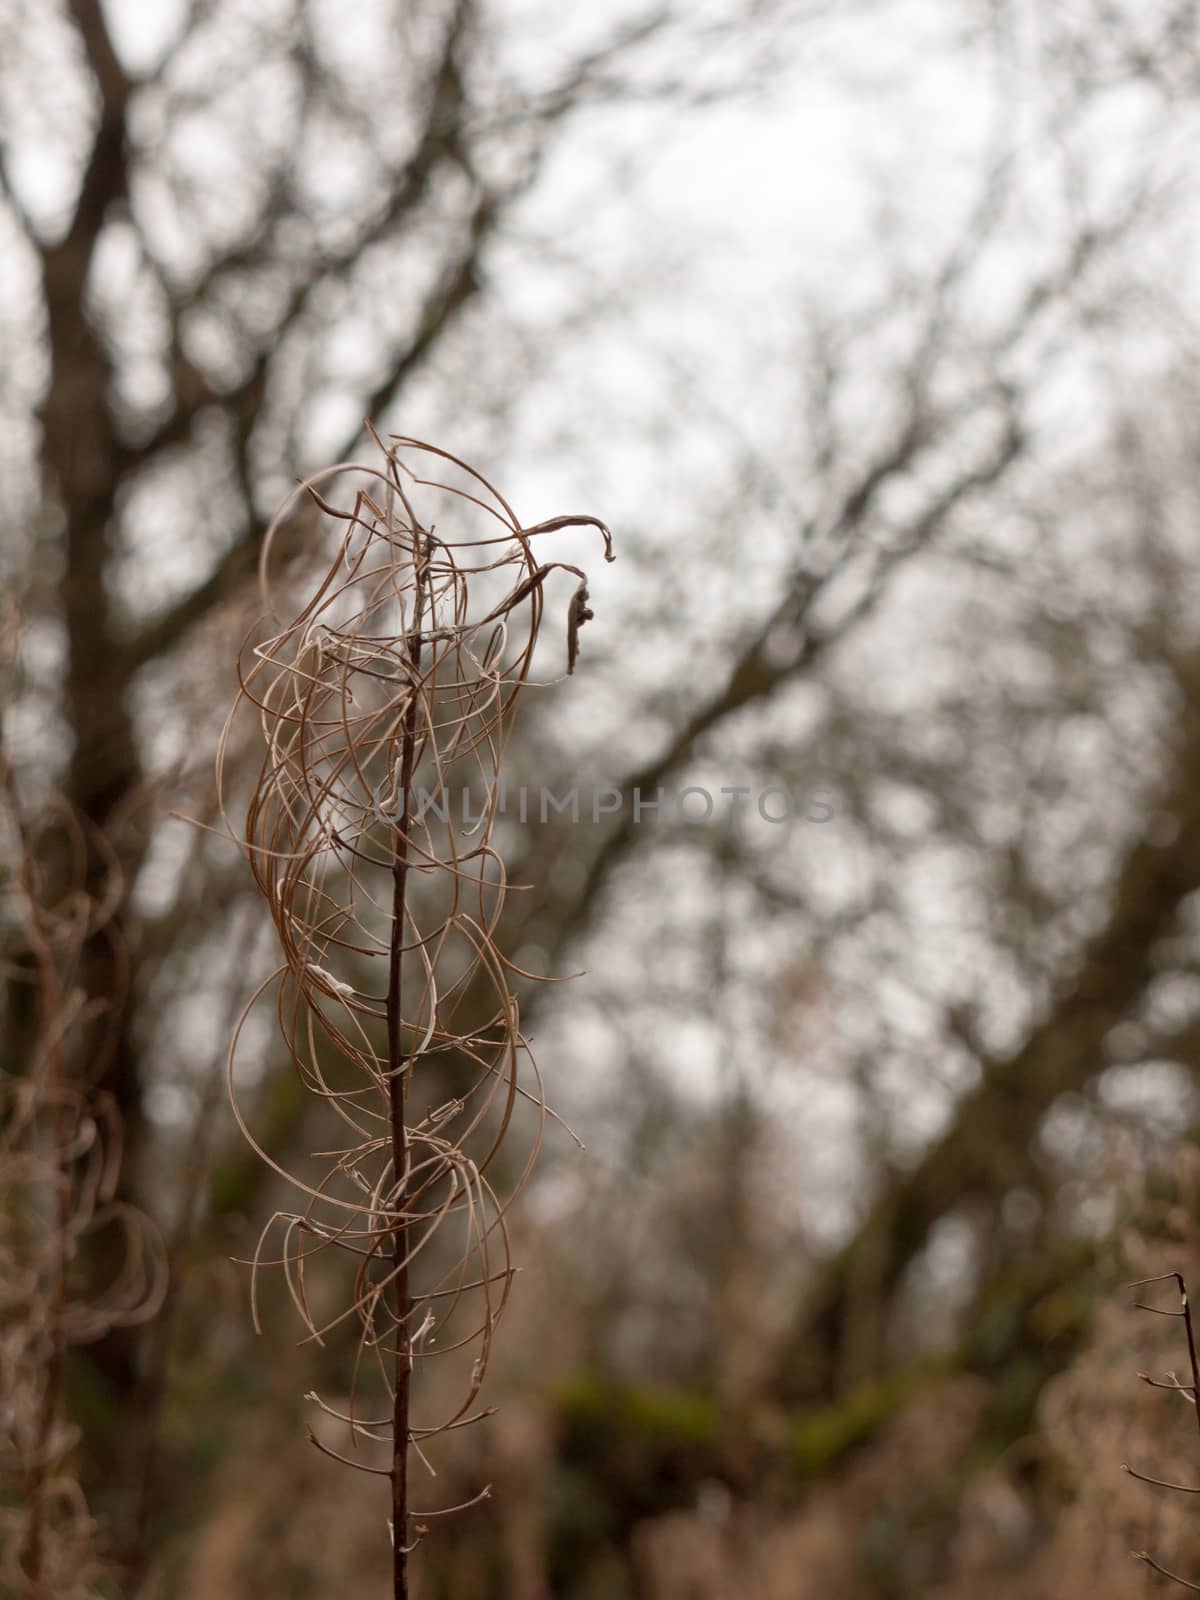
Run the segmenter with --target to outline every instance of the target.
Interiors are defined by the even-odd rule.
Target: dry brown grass
[[[92,1515],[76,1475],[77,1430],[67,1419],[64,1397],[67,1359],[72,1347],[97,1341],[112,1329],[145,1321],[157,1314],[165,1289],[165,1256],[157,1233],[141,1213],[116,1199],[121,1159],[121,1123],[111,1098],[94,1088],[103,1071],[107,1018],[121,997],[90,995],[80,975],[86,942],[114,934],[109,925],[120,894],[118,869],[103,840],[62,801],[54,798],[30,821],[13,775],[0,748],[0,833],[7,870],[0,882],[0,924],[7,936],[0,981],[32,994],[32,1025],[25,1049],[14,1025],[9,1058],[0,1072],[0,1471],[17,1492],[0,1500],[0,1592],[43,1600],[82,1600],[108,1567],[105,1531]],[[110,863],[99,893],[86,890],[83,865],[91,854]],[[99,1239],[109,1271],[101,1280],[80,1262]]]

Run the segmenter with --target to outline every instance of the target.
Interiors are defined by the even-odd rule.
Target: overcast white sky
[[[902,260],[925,269],[958,234],[991,152],[1016,158],[1023,180],[978,298],[981,322],[1005,303],[1044,243],[1057,237],[1072,207],[1087,212],[1146,165],[1187,169],[1179,150],[1196,131],[1185,113],[1164,120],[1160,98],[1144,87],[1106,96],[1077,145],[1074,180],[1064,184],[1065,155],[1044,138],[1055,103],[1036,64],[1042,0],[1016,4],[1013,56],[956,37],[971,9],[960,0],[894,0],[866,23],[854,11],[802,31],[793,58],[755,100],[683,115],[668,111],[594,112],[566,137],[547,177],[495,253],[495,348],[465,352],[460,376],[477,360],[482,402],[502,388],[511,332],[557,339],[560,319],[593,304],[567,343],[544,357],[508,422],[502,485],[527,522],[571,508],[595,511],[615,526],[623,560],[605,569],[586,536],[560,551],[588,562],[599,623],[584,642],[589,664],[634,641],[619,673],[584,675],[558,714],[565,748],[587,761],[617,734],[623,761],[662,734],[649,712],[638,727],[621,726],[618,677],[636,681],[648,704],[656,682],[698,691],[745,619],[765,614],[808,492],[799,370],[812,307],[831,318],[869,299]],[[960,638],[938,656],[935,627],[961,590],[942,574],[862,650],[898,716],[963,672]],[[510,0],[513,58],[535,75],[555,61],[574,32],[600,33],[633,6],[571,8],[546,0]],[[406,398],[405,429],[465,452],[497,448],[490,414],[472,414],[469,383],[426,375]],[[371,327],[348,317],[312,399],[305,440],[315,459],[358,420],[359,396],[346,374]],[[741,439],[780,481],[789,503],[733,529],[708,513],[730,489],[729,440]],[[944,973],[963,960],[952,864],[942,859],[926,872],[922,958]],[[179,7],[161,0],[108,0],[118,44],[134,68],[151,63],[172,31]],[[1195,208],[1177,207],[1169,230],[1146,238],[1145,276],[1194,298]],[[144,527],[165,590],[205,571],[211,550],[171,545],[168,495],[160,487],[130,524]],[[52,215],[71,195],[63,159],[36,137],[17,138],[15,176],[35,212]],[[720,1056],[719,1041],[702,1021],[685,1034],[652,991],[664,1055],[697,1081]],[[637,626],[647,595],[705,542],[714,560],[693,563],[670,629],[644,643]],[[1045,398],[1060,408],[1059,435],[1073,449],[1092,414],[1085,373]],[[334,5],[341,50],[368,50],[371,21],[384,7]],[[886,400],[883,353],[867,352],[854,402],[867,420]],[[831,903],[859,863],[850,844],[824,868]],[[50,102],[49,96],[6,108],[18,135]],[[645,938],[629,947],[630,980],[648,981]],[[210,130],[192,154],[200,166],[224,159]],[[782,717],[783,731],[798,739],[805,713],[797,701]],[[1146,334],[1146,368],[1163,363],[1163,345]],[[6,281],[19,285],[15,250],[0,258]],[[20,322],[22,296],[14,291],[0,317]],[[142,568],[137,576],[143,604],[159,597]],[[259,15],[271,0],[245,0],[241,15]]]

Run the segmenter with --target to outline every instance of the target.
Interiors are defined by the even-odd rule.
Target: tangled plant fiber
[[[256,1003],[273,994],[279,1029],[303,1085],[341,1119],[347,1139],[312,1180],[277,1169],[306,1197],[302,1210],[274,1215],[260,1240],[251,1281],[256,1325],[258,1271],[269,1262],[282,1266],[290,1294],[312,1340],[354,1324],[357,1348],[347,1411],[309,1396],[350,1435],[351,1457],[308,1434],[315,1446],[361,1471],[390,1478],[394,1594],[408,1595],[408,1555],[426,1532],[428,1515],[409,1504],[409,1450],[424,1459],[430,1439],[487,1415],[477,1399],[513,1274],[505,1212],[529,1172],[547,1112],[537,1069],[519,1026],[514,968],[495,939],[506,890],[505,868],[491,840],[498,815],[502,751],[517,696],[530,681],[549,579],[563,571],[575,579],[565,621],[567,671],[575,666],[579,629],[591,616],[584,572],[537,556],[543,537],[569,527],[594,526],[612,560],[609,531],[593,517],[564,516],[524,529],[504,498],[481,475],[445,452],[408,438],[372,436],[383,463],[332,466],[299,486],[267,532],[261,569],[270,635],[257,644],[221,741],[218,776],[225,819],[236,723],[246,712],[256,717],[265,751],[240,843],[275,924],[283,962],[252,998],[230,1045],[230,1083],[245,1021]],[[306,496],[336,542],[328,567],[292,621],[281,620],[268,581],[274,543]],[[413,1378],[424,1363],[458,1351],[469,1375],[450,1414],[426,1418],[413,1411]],[[315,1315],[305,1283],[310,1262],[336,1253],[349,1260],[351,1288],[329,1314]],[[498,1193],[497,1158],[521,1101],[533,1108],[534,1133],[524,1169]],[[487,799],[469,822],[456,820],[450,801],[452,780],[466,775]],[[362,1415],[356,1399],[372,1366],[390,1397],[390,1416]],[[449,1083],[455,1091],[438,1105],[416,1099]],[[277,1229],[282,1245],[269,1257],[266,1237]]]
[[[111,1567],[105,1530],[92,1515],[71,1463],[79,1432],[66,1418],[63,1394],[70,1348],[99,1340],[114,1328],[146,1322],[158,1313],[166,1287],[166,1260],[161,1240],[146,1216],[117,1197],[122,1148],[121,1118],[111,1096],[97,1090],[122,994],[90,995],[81,977],[85,944],[94,939],[119,939],[112,922],[122,894],[120,870],[102,834],[88,826],[63,799],[53,798],[32,821],[23,809],[12,770],[0,749],[0,834],[6,871],[0,879],[0,927],[6,936],[0,981],[33,994],[33,1030],[23,1058],[0,1069],[0,1476],[18,1485],[16,1502],[6,1492],[0,1505],[0,1594],[43,1600],[83,1600]],[[104,1281],[86,1259],[101,1237],[109,1244]],[[86,889],[88,859],[104,863],[98,888]]]

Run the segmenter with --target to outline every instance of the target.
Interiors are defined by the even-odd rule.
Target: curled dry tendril
[[[513,967],[496,943],[507,878],[494,842],[504,743],[519,692],[529,684],[551,580],[561,572],[573,580],[564,623],[567,671],[574,669],[580,628],[591,616],[584,572],[539,556],[546,536],[579,525],[597,529],[612,560],[609,531],[592,517],[564,516],[524,529],[502,495],[464,462],[412,439],[372,435],[383,462],[333,466],[301,484],[277,516],[264,543],[261,571],[269,635],[254,646],[222,738],[217,771],[226,823],[237,720],[255,716],[264,753],[240,842],[275,925],[282,961],[242,1014],[230,1051],[231,1093],[238,1045],[253,1006],[272,997],[281,1037],[304,1086],[342,1122],[344,1139],[318,1169],[285,1173],[236,1115],[258,1153],[304,1196],[302,1208],[273,1216],[256,1250],[251,1292],[258,1324],[258,1274],[270,1262],[282,1266],[289,1293],[312,1340],[352,1326],[357,1344],[348,1410],[315,1398],[323,1413],[349,1430],[353,1460],[309,1435],[321,1450],[391,1480],[396,1593],[404,1593],[404,1561],[424,1526],[407,1501],[408,1450],[486,1415],[477,1399],[513,1273],[505,1211],[529,1172],[547,1112],[537,1067],[520,1030]],[[270,577],[274,547],[306,496],[334,542],[327,568],[289,621]],[[451,1352],[467,1352],[461,1394],[446,1413],[424,1417],[410,1404],[413,1369]],[[531,1148],[521,1171],[497,1180],[499,1152],[519,1106],[533,1107]],[[309,1295],[309,1265],[336,1252],[349,1261],[351,1290],[338,1302]],[[372,1366],[392,1400],[388,1415],[361,1415],[357,1399]],[[476,798],[466,821],[452,805],[452,792],[468,785]]]

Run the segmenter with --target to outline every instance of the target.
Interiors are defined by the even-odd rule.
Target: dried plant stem
[[[53,1169],[55,1227],[48,1241],[49,1277],[45,1309],[47,1346],[27,1487],[29,1517],[21,1562],[34,1600],[45,1596],[44,1541],[55,1420],[59,1412],[66,1347],[67,1272],[71,1233],[70,1178],[60,1158]],[[12,770],[0,755],[4,786],[20,845],[20,879],[28,907],[26,933],[35,964],[40,1037],[45,1041],[45,1082],[48,1100],[54,1106],[53,1139],[56,1154],[71,1148],[70,1108],[66,1097],[59,1020],[63,1010],[55,961],[38,910],[38,896],[31,849]]]
[[[1184,1277],[1176,1270],[1131,1283],[1128,1288],[1137,1289],[1173,1280],[1180,1298],[1180,1310],[1169,1310],[1136,1300],[1135,1307],[1153,1314],[1177,1318],[1183,1321],[1192,1380],[1191,1384],[1180,1384],[1174,1373],[1169,1373],[1165,1382],[1153,1379],[1146,1372],[1138,1375],[1151,1387],[1177,1390],[1191,1405],[1200,1429],[1200,1358],[1198,1354],[1187,1287]],[[1150,1476],[1122,1463],[1122,1470],[1134,1478],[1151,1486],[1188,1494],[1200,1494],[1200,1485],[1179,1484]],[[1164,1567],[1147,1551],[1133,1551],[1132,1556],[1183,1588],[1200,1593],[1200,1586]]]
[[[421,627],[424,600],[424,565],[419,565],[415,581],[415,613],[408,651],[414,675],[414,691],[403,719],[400,767],[401,817],[394,830],[392,918],[387,999],[389,1101],[394,1179],[393,1206],[400,1221],[394,1236],[396,1351],[394,1360],[393,1459],[391,1469],[394,1600],[408,1600],[408,1447],[410,1442],[412,1296],[409,1285],[409,1236],[402,1220],[408,1201],[407,1074],[402,1032],[403,951],[406,926],[410,856],[409,834],[412,826],[412,789],[417,745],[418,698],[415,691],[421,668]]]
[[[234,1029],[227,1069],[231,1090],[243,1021],[271,993],[282,1038],[304,1085],[346,1130],[316,1183],[278,1167],[232,1104],[247,1138],[303,1196],[302,1210],[275,1213],[256,1249],[250,1294],[258,1328],[257,1270],[276,1262],[311,1339],[357,1328],[349,1410],[312,1396],[325,1427],[348,1428],[358,1460],[308,1431],[321,1453],[390,1484],[394,1600],[408,1600],[409,1557],[432,1519],[463,1508],[409,1506],[410,1446],[423,1461],[430,1441],[491,1414],[477,1402],[513,1275],[506,1211],[530,1171],[548,1111],[497,932],[508,882],[492,837],[498,814],[502,754],[519,694],[529,684],[548,582],[561,573],[577,580],[566,610],[566,672],[576,665],[579,628],[591,617],[585,574],[572,564],[537,559],[542,539],[565,528],[595,527],[611,560],[609,530],[589,516],[563,516],[526,528],[482,475],[432,445],[374,436],[381,464],[338,463],[298,486],[323,515],[329,562],[311,590],[271,589],[271,550],[291,502],[267,531],[263,552],[264,615],[217,758],[222,795],[244,715],[254,722],[262,760],[239,841],[270,910],[283,962],[253,996]],[[420,1381],[434,1359],[472,1360],[460,1397],[430,1419],[414,1411],[431,1393]],[[340,1309],[315,1317],[305,1279],[316,1257],[350,1269]],[[528,1158],[500,1192],[494,1179],[499,1150],[524,1111]],[[477,816],[453,814],[451,784],[472,776],[490,796]],[[450,1067],[458,1093],[420,1114],[413,1107],[415,1073],[441,1094]],[[358,1409],[359,1380],[369,1370],[386,1385],[392,1405]],[[447,517],[417,516],[416,499],[440,505]],[[282,1227],[282,1251],[267,1254],[267,1234]],[[487,1486],[462,1507],[488,1498]]]
[[[80,982],[80,955],[89,939],[105,932],[120,893],[116,865],[102,837],[56,797],[31,816],[24,811],[11,768],[0,750],[0,842],[6,870],[0,873],[0,923],[17,931],[0,958],[0,979],[30,988],[35,1004],[36,1026],[20,1061],[0,1063],[0,1295],[0,1376],[4,1390],[4,1426],[0,1433],[0,1472],[21,1484],[22,1494],[0,1496],[0,1592],[43,1600],[85,1600],[108,1565],[104,1538],[71,1471],[70,1458],[77,1435],[64,1406],[69,1350],[116,1327],[149,1320],[162,1304],[166,1268],[160,1241],[144,1217],[115,1199],[121,1152],[119,1120],[110,1100],[94,1091],[94,1022],[120,997],[88,995]],[[119,1226],[126,1242],[116,1274],[85,1297],[77,1293],[72,1266],[89,1234]],[[97,859],[105,870],[97,892],[85,868]]]
[[[47,1308],[49,1346],[44,1371],[40,1410],[33,1448],[31,1481],[28,1486],[29,1520],[24,1555],[24,1566],[33,1600],[50,1595],[44,1584],[43,1543],[53,1451],[54,1424],[60,1406],[66,1350],[65,1324],[67,1261],[70,1221],[69,1179],[64,1172],[56,1185],[56,1223],[52,1248],[51,1280]],[[52,1032],[57,1001],[56,983],[39,979],[41,1001]],[[56,1116],[56,1142],[59,1149],[68,1149],[65,1106],[61,1101]]]

